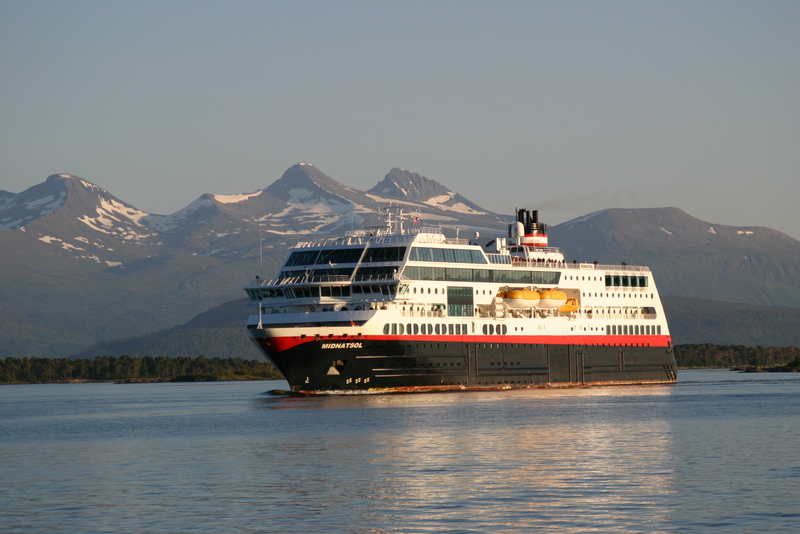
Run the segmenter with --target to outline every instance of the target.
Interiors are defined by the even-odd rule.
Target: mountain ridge
[[[56,174],[20,193],[0,192],[0,299],[4,304],[0,333],[7,342],[0,356],[13,354],[30,356],[71,354],[95,343],[157,331],[181,324],[204,311],[238,297],[242,287],[258,275],[276,271],[296,241],[342,235],[345,230],[382,226],[377,209],[391,203],[407,207],[406,214],[422,217],[421,225],[438,226],[450,237],[459,232],[482,244],[504,234],[514,216],[491,213],[435,180],[395,167],[366,192],[343,185],[310,164],[295,164],[266,188],[238,195],[204,194],[171,215],[148,214],[125,202],[100,187],[72,174]],[[561,247],[568,259],[650,265],[661,295],[800,308],[800,241],[766,227],[712,225],[675,208],[619,209],[598,211],[548,228],[551,245]],[[531,205],[526,199],[516,199],[520,204]]]

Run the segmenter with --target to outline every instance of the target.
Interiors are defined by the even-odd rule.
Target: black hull
[[[662,384],[675,383],[676,366],[672,347],[559,345],[531,344],[410,342],[371,340],[343,343],[320,340],[312,340],[280,352],[269,352],[263,338],[253,338],[259,347],[284,375],[294,392],[304,393],[432,391],[558,387],[579,387],[613,385]]]

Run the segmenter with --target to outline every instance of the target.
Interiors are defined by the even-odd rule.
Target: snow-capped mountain
[[[75,257],[101,262],[101,255],[109,264],[120,258],[120,252],[127,245],[147,245],[155,243],[158,236],[153,229],[142,223],[146,213],[122,201],[105,190],[81,178],[66,173],[49,176],[46,181],[15,195],[3,191],[0,203],[0,231],[23,231],[42,242],[56,247]]]
[[[375,203],[362,192],[343,185],[323,173],[312,165],[305,163],[300,163],[288,169],[281,178],[268,187],[264,192],[281,203],[281,209],[275,212],[262,214],[258,219],[268,232],[278,235],[330,234],[337,233],[354,225],[361,227],[367,219],[375,210]]]
[[[377,210],[391,203],[407,206],[408,219],[420,217],[422,226],[441,226],[448,235],[480,231],[482,242],[504,235],[515,206],[504,216],[489,212],[438,182],[409,171],[393,169],[366,193],[343,185],[310,164],[296,164],[266,188],[237,195],[205,194],[172,215],[147,214],[86,180],[67,174],[57,174],[21,193],[0,191],[0,335],[0,356],[70,355],[101,341],[136,335],[177,325],[214,306],[241,297],[240,288],[258,274],[272,275],[297,239],[310,240],[383,224]],[[726,226],[704,222],[674,208],[630,210],[607,210],[549,227],[550,243],[578,261],[624,262],[652,266],[661,294],[800,308],[800,241],[767,228]],[[519,205],[531,204],[525,199],[518,199]],[[547,224],[546,212],[539,216]]]
[[[429,209],[435,209],[459,214],[463,216],[496,216],[483,209],[454,191],[433,180],[412,172],[403,169],[393,168],[382,181],[367,192],[376,201],[394,200]]]
[[[304,236],[311,239],[381,224],[376,212],[387,203],[340,183],[309,164],[297,164],[267,188],[237,195],[204,194],[174,215],[147,214],[84,179],[66,174],[55,175],[21,193],[0,192],[0,296],[8,317],[0,321],[1,355],[70,354],[104,339],[120,338],[177,324],[206,309],[239,296],[239,288],[259,273],[275,269],[293,242]],[[481,217],[453,212],[430,205],[420,215],[427,225],[439,224],[452,233],[459,224],[464,231],[500,220],[499,216]],[[264,265],[259,265],[260,250],[264,250]]]

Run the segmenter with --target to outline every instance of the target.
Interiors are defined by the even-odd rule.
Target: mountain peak
[[[432,198],[450,197],[454,195],[452,191],[441,184],[422,175],[401,168],[392,168],[382,181],[367,192],[382,197],[394,198],[416,202],[426,202]]]
[[[352,204],[346,197],[353,191],[322,172],[311,164],[305,163],[298,163],[285,171],[282,177],[266,188],[266,192],[290,204],[305,204],[332,201],[339,203]]]
[[[432,208],[472,215],[484,215],[490,213],[459,194],[436,181],[419,174],[401,168],[392,168],[382,181],[366,192],[377,197],[404,200],[416,204],[423,204]]]
[[[138,221],[147,214],[118,199],[104,189],[77,176],[64,173],[49,176],[45,181],[0,202],[0,231],[22,229],[34,223],[41,240],[48,243],[58,242],[64,250],[81,251],[88,253],[87,243],[91,241],[95,247],[102,247],[103,237],[121,238],[128,242],[140,243],[153,237],[152,233],[144,228]],[[64,245],[68,240],[79,240],[79,244]],[[113,245],[105,246],[113,251]],[[86,235],[95,235],[90,240]]]
[[[73,175],[66,173],[58,173],[60,174],[55,174],[48,176],[45,182],[47,183],[56,182],[56,181],[69,179],[76,180],[83,180],[75,175]]]

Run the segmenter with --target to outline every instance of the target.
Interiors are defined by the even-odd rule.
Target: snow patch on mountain
[[[66,242],[59,238],[51,236],[43,236],[38,238],[39,240],[44,242],[48,244],[55,244],[60,245],[62,249],[70,251],[85,251],[85,248],[78,247]]]
[[[412,207],[416,210],[419,206],[419,202],[406,201],[394,198],[382,197],[376,194],[372,193],[366,193],[367,197],[377,202],[381,203],[399,205],[397,204],[406,205]]]
[[[481,215],[486,214],[486,212],[473,209],[461,202],[455,202],[451,204],[447,204],[448,201],[451,201],[456,194],[455,192],[449,193],[451,194],[434,197],[423,202],[423,203],[439,209],[473,215]]]
[[[26,202],[20,205],[16,203],[21,200],[20,195],[14,195],[6,198],[2,206],[0,206],[0,212],[16,208],[16,215],[4,217],[0,217],[0,231],[5,231],[20,228],[28,221],[32,220],[52,212],[64,205],[68,194],[62,190],[58,195],[48,195],[44,197]],[[27,212],[26,216],[20,217],[20,208],[24,208],[23,213]]]
[[[321,197],[309,199],[315,193],[301,187],[290,190],[291,200],[282,211],[264,216],[255,220],[271,225],[266,231],[273,234],[282,235],[329,233],[338,228],[350,225],[359,226],[366,220],[357,213],[372,213],[371,209],[348,201],[342,202],[335,198],[329,198]],[[277,228],[288,228],[285,231]]]
[[[227,195],[213,195],[214,199],[218,202],[226,204],[238,203],[259,195],[263,192],[259,190],[255,192],[247,194]]]
[[[128,206],[114,200],[100,197],[100,206],[96,208],[97,217],[91,217],[87,214],[77,219],[94,230],[103,233],[120,237],[126,240],[140,240],[155,236],[147,231],[137,232],[130,224],[143,230],[147,227],[138,222],[149,214]]]

